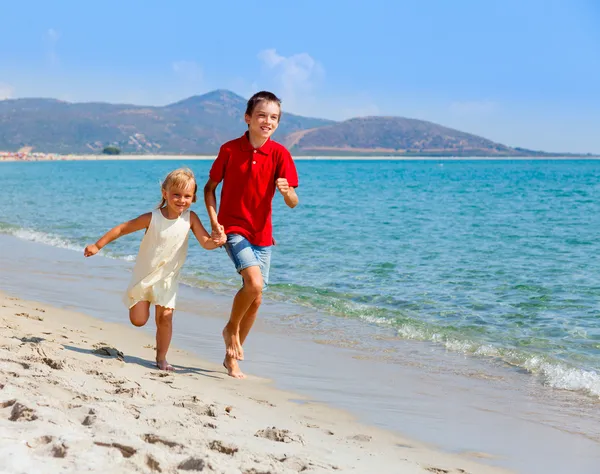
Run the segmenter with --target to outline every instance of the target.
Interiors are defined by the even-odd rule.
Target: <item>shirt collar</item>
[[[248,131],[241,137],[241,147],[242,151],[246,151],[250,152],[255,150],[251,144],[249,140]],[[267,156],[270,153],[272,145],[272,140],[271,142],[270,137],[261,147],[256,149],[257,152]]]

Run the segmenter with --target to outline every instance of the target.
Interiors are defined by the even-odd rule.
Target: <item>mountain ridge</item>
[[[68,154],[87,153],[101,153],[105,146],[116,146],[125,153],[144,154],[215,154],[223,143],[242,134],[246,127],[243,117],[248,100],[226,89],[217,89],[204,94],[191,96],[173,103],[161,106],[149,106],[100,102],[85,102],[73,103],[50,98],[7,99],[0,102],[0,150],[15,151],[29,146],[36,152]],[[403,117],[387,116],[358,117],[341,121],[302,116],[286,112],[284,103],[282,119],[274,138],[298,154],[313,155],[347,154],[352,155],[388,154],[401,156],[422,155],[445,156],[562,156],[566,154],[542,152],[507,146],[482,137],[431,122]]]

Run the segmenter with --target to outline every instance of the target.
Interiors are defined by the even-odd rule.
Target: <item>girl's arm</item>
[[[204,188],[204,196],[205,204],[210,221],[212,230],[211,237],[219,246],[226,241],[226,236],[223,226],[219,224],[218,220],[216,194],[216,189],[219,183],[209,179]]]
[[[122,223],[110,230],[95,243],[87,246],[84,250],[84,257],[94,256],[97,252],[109,243],[124,235],[126,235],[149,227],[151,220],[152,213],[146,213],[132,220]]]
[[[201,222],[199,218],[195,212],[191,211],[190,214],[190,219],[191,229],[197,239],[201,245],[204,249],[211,250],[216,248],[220,246],[223,242],[219,245],[213,240]]]

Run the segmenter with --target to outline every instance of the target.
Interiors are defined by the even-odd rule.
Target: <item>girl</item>
[[[139,327],[145,325],[150,316],[150,304],[154,304],[156,311],[156,364],[159,369],[170,371],[175,369],[165,360],[172,336],[172,320],[181,269],[186,257],[188,244],[188,236],[190,228],[204,249],[208,250],[216,248],[225,242],[212,240],[196,214],[188,209],[196,199],[197,185],[192,171],[186,168],[180,168],[169,173],[162,184],[162,200],[157,209],[115,227],[109,231],[94,244],[88,245],[84,250],[84,257],[94,256],[104,246],[122,236],[144,229],[146,231],[141,243],[130,283],[124,298],[132,324]]]

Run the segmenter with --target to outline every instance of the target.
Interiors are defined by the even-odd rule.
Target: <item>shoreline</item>
[[[394,433],[361,424],[348,413],[272,387],[268,380],[253,376],[241,382],[228,377],[219,365],[207,362],[176,347],[171,348],[171,362],[179,371],[172,375],[153,368],[153,337],[146,332],[46,304],[24,300],[0,291],[0,440],[0,456],[9,472],[31,472],[53,468],[69,472],[81,472],[93,468],[95,472],[171,471],[186,465],[210,467],[209,472],[296,472],[307,469],[311,472],[448,473],[492,474],[510,472],[504,469],[485,465],[464,456],[444,453]],[[487,459],[484,453],[473,453],[471,457]]]
[[[384,155],[352,156],[342,155],[338,156],[304,155],[294,155],[294,161],[423,161],[445,161],[449,162],[460,161],[584,161],[595,161],[600,160],[600,156],[549,156],[545,157],[533,156],[517,156],[481,157],[475,156],[471,157],[437,156],[390,156]],[[50,158],[30,157],[32,158],[0,157],[0,163],[29,162],[89,161],[213,161],[217,155],[167,155],[119,155],[115,156],[107,155],[54,155]]]
[[[435,446],[434,450],[473,458],[471,453],[488,453],[481,462],[531,474],[572,472],[593,473],[600,456],[596,403],[583,399],[584,407],[571,394],[538,386],[528,375],[511,369],[440,350],[429,344],[396,340],[393,353],[358,352],[354,347],[314,337],[314,331],[294,324],[298,307],[266,302],[248,344],[249,359],[243,363],[243,371],[274,380],[272,385],[288,393],[301,394],[294,403],[318,403],[350,414],[363,425],[375,427]],[[133,329],[121,323],[126,319],[120,296],[128,281],[129,262],[109,258],[83,259],[80,253],[0,234],[0,247],[11,251],[0,252],[0,288],[12,295],[93,316],[99,322],[118,323],[121,328]],[[223,343],[219,335],[230,307],[230,295],[226,292],[182,285],[180,306],[176,317],[173,344],[194,354],[201,360],[214,361],[216,369],[222,371]],[[141,330],[153,339],[153,322]],[[562,446],[548,454],[548,446]],[[290,320],[282,325],[277,322],[281,317]],[[170,362],[179,363],[172,352]],[[329,328],[325,318],[321,329]]]

